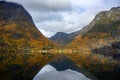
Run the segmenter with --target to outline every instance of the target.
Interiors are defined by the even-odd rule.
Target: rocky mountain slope
[[[39,69],[42,66],[48,62],[48,56],[43,56],[43,55],[39,53],[40,54],[35,53],[36,50],[45,49],[52,48],[56,46],[57,45],[55,45],[41,34],[41,33],[36,27],[29,13],[25,10],[23,6],[16,3],[3,1],[0,1],[0,65],[0,80],[32,80],[33,77]]]
[[[80,30],[69,34],[68,33],[66,38],[62,38],[60,37],[64,35],[59,33],[61,35],[57,36],[55,35],[51,38],[53,39],[49,38],[54,42],[56,42],[59,44],[63,44],[66,45],[70,42],[77,37],[78,37],[78,38],[88,34],[90,35],[99,33],[106,34],[110,35],[110,36],[115,38],[119,40],[120,38],[120,34],[119,36],[120,32],[119,24],[120,22],[120,7],[115,7],[113,8],[109,11],[103,11],[97,14],[92,22],[88,25],[84,27]],[[60,40],[61,42],[58,41]]]
[[[10,2],[0,1],[0,15],[1,13],[0,18],[0,48],[2,48],[4,52],[4,48],[5,49],[9,49],[13,50],[20,49],[26,49],[37,48],[41,49],[41,48],[50,46],[54,46],[52,42],[51,42],[41,34],[41,33],[36,27],[34,24],[34,23],[31,17],[27,11],[22,7],[24,6],[14,3]],[[6,51],[8,50],[5,50]]]
[[[76,38],[67,46],[73,48],[78,48],[78,49],[82,48],[86,48],[85,49],[93,51],[94,53],[98,53],[107,55],[111,55],[114,56],[114,54],[119,54],[120,56],[120,52],[119,49],[112,46],[113,44],[118,43],[120,42],[120,7],[114,7],[108,11],[103,11],[97,14],[93,21],[88,25],[86,26],[81,30],[80,30],[79,34],[77,34]],[[120,46],[120,45],[116,45],[116,46]]]
[[[113,30],[115,32],[119,32],[119,25],[120,21],[119,23],[120,19],[120,7],[114,7],[112,8],[108,11],[102,11],[96,15],[92,22],[86,26],[81,29],[82,30],[77,31],[77,35],[75,36],[82,36],[87,33],[90,32],[106,32],[113,33]]]

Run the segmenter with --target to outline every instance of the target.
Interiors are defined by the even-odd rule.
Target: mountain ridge
[[[34,24],[34,23],[30,14],[26,11],[22,5],[16,3],[3,1],[0,1],[0,14],[3,14],[1,15],[0,16],[0,31],[1,29],[0,36],[1,34],[0,38],[1,40],[0,45],[3,49],[4,47],[13,48],[11,47],[18,49],[23,48],[23,49],[27,48],[31,49],[33,48],[37,48],[42,49],[43,47],[54,46],[56,45],[50,41],[45,37],[43,35],[37,28]]]
[[[38,51],[44,49],[56,48],[57,46],[57,44],[55,44],[42,35],[42,34],[37,28],[34,24],[34,23],[30,14],[26,11],[22,5],[16,3],[4,1],[0,1],[0,64],[1,62],[0,69],[0,80],[32,80],[33,77],[36,73],[41,67],[43,65],[49,61],[48,56],[43,55],[42,53],[37,54]]]
[[[82,29],[79,31],[83,33],[82,34],[80,33],[76,36],[74,40],[65,47],[67,48],[71,48],[80,49],[80,50],[85,48],[86,50],[90,50],[91,53],[100,54],[111,57],[113,58],[116,54],[118,56],[115,58],[119,57],[120,53],[119,49],[114,47],[113,44],[119,43],[120,41],[120,7],[114,7],[112,8],[108,11],[103,11],[97,14],[96,16],[90,24],[86,26]],[[117,47],[120,46],[120,45],[116,45]]]
[[[117,33],[119,35],[120,34],[119,31],[120,29],[117,29],[115,32],[115,28],[117,28],[117,25],[116,25],[117,23],[119,27],[120,15],[120,6],[117,7],[114,7],[112,8],[108,11],[103,11],[99,12],[91,22],[80,30],[77,31],[69,34],[68,36],[70,37],[66,38],[68,39],[66,40],[70,42],[67,42],[61,38],[62,39],[59,39],[64,41],[63,44],[67,45],[72,41],[78,38],[85,36],[87,32],[87,35],[92,32],[100,32],[104,33],[102,32],[107,33],[105,32],[109,30],[109,33],[114,35],[114,38]],[[96,27],[94,26],[100,26],[102,27],[98,29],[97,27],[96,28],[97,29],[92,29],[94,28]],[[57,38],[54,34],[54,39],[56,37],[56,40]],[[112,27],[112,25],[115,26],[116,26],[116,27]],[[105,24],[106,28],[104,26]],[[53,40],[52,40],[53,42],[55,41]],[[56,41],[59,42],[59,41],[60,40]],[[112,29],[109,29],[110,28]],[[102,30],[104,31],[101,31]],[[120,37],[119,38],[120,40]]]
[[[58,32],[53,36],[49,38],[49,39],[54,42],[61,45],[62,46],[66,45],[69,41],[69,34],[62,32]],[[65,44],[65,42],[66,42],[66,43]]]

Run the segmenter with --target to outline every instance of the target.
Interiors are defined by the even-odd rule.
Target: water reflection
[[[29,52],[34,53],[44,53],[57,54],[55,53],[62,54],[62,53],[66,54],[79,53],[80,51],[76,49],[72,50],[73,49],[50,49],[48,50],[33,50]]]
[[[119,71],[120,67],[116,69],[116,61],[115,61],[110,58],[104,57],[99,56],[101,55],[96,54],[92,54],[85,52],[87,53],[81,53],[83,52],[78,50],[64,49],[52,49],[50,50],[31,50],[23,52],[19,51],[15,52],[10,52],[2,53],[1,51],[0,56],[0,80],[32,80],[33,78],[42,67],[49,63],[49,62],[57,57],[61,56],[63,55],[68,57],[75,62],[78,66],[82,65],[94,74],[101,79],[101,78],[105,78],[106,80],[110,77],[109,74],[110,76],[112,72],[112,76],[116,76],[120,73]],[[99,76],[99,74],[105,76],[103,77]],[[114,80],[118,80],[113,78],[112,78]]]

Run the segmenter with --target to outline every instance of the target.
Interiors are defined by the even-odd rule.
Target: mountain
[[[64,56],[60,56],[62,57],[59,57],[53,60],[42,68],[35,76],[33,79],[34,80],[40,80],[38,79],[46,80],[50,80],[48,79],[53,80],[57,80],[55,79],[60,80],[81,80],[79,79],[84,80],[92,80],[90,79],[95,80],[97,80],[92,74],[82,67],[78,67],[75,63],[68,58]]]
[[[49,38],[50,40],[62,46],[64,46],[70,43],[79,33],[79,31],[75,31],[77,32],[73,32],[69,34],[62,32],[57,32],[56,34]]]
[[[79,31],[77,35],[78,36],[82,36],[87,33],[98,32],[103,32],[101,33],[106,32],[108,32],[113,34],[113,32],[114,32],[118,33],[119,31],[119,25],[120,21],[119,23],[120,19],[120,7],[114,7],[112,8],[108,11],[102,11],[96,15],[92,22],[88,25],[84,27],[80,30]]]
[[[55,35],[50,38],[50,40],[56,43],[61,45],[62,46],[63,46],[70,42],[69,35],[69,34],[62,32],[57,32]]]
[[[119,29],[120,31],[120,25],[119,27],[120,21],[120,7],[114,7],[109,10],[111,11],[103,11],[96,15],[95,19],[91,22],[87,28],[90,28],[85,30],[87,31],[86,32],[90,33],[95,32],[93,33],[97,32],[104,33],[109,33],[116,38],[120,39],[119,36],[120,36],[119,33],[120,35]],[[117,34],[118,34],[118,37],[114,36]]]
[[[38,30],[34,24],[34,23],[31,16],[30,15],[23,7],[23,6],[12,2],[0,1],[0,30],[1,31],[0,34],[0,47],[2,50],[4,52],[8,50],[15,51],[15,50],[24,49],[22,50],[30,49],[34,49],[38,48],[40,49],[44,47],[49,47],[49,46],[53,47],[54,45],[53,43],[43,36],[39,30]]]
[[[75,41],[77,37],[79,38],[84,36],[86,35],[90,35],[97,34],[96,37],[98,34],[96,33],[100,33],[104,35],[105,34],[107,34],[113,37],[118,40],[120,39],[120,34],[119,36],[120,32],[119,24],[120,22],[120,7],[114,7],[112,8],[108,11],[103,11],[97,14],[93,20],[90,24],[84,27],[80,30],[69,34],[66,35],[68,36],[63,36],[67,34],[65,33],[66,34],[60,33],[59,34],[61,35],[56,35],[59,33],[57,33],[49,39],[59,44],[66,45],[70,43],[71,41],[75,39]],[[62,36],[64,37],[61,37]]]
[[[39,69],[43,66],[49,61],[51,57],[43,54],[41,53],[37,54],[38,50],[42,49],[46,49],[56,47],[56,44],[53,43],[41,34],[41,33],[35,26],[31,16],[30,15],[24,8],[22,5],[16,3],[3,1],[0,1],[0,65],[0,80],[32,80],[33,77]]]
[[[114,7],[112,8],[108,11],[103,11],[97,14],[91,23],[83,28],[83,29],[80,30],[75,38],[71,43],[67,45],[67,47],[72,48],[82,49],[82,50],[84,49],[92,51],[93,53],[97,53],[98,55],[98,53],[103,54],[108,56],[112,56],[112,57],[116,54],[120,55],[120,50],[112,45],[120,42],[120,7]],[[120,46],[120,45],[117,44],[116,47]]]
[[[86,60],[81,60],[83,61],[87,60],[87,61],[88,64],[90,61],[92,61],[87,59],[92,58],[91,54],[92,55],[97,55],[95,56],[93,56],[94,61],[93,59],[92,63],[94,63],[97,61],[97,67],[97,68],[101,65],[105,70],[98,70],[100,69],[94,70],[93,70],[93,74],[100,80],[119,80],[120,78],[119,76],[120,72],[120,39],[120,7],[114,7],[107,11],[103,11],[97,14],[91,23],[84,27],[83,29],[79,30],[73,41],[68,44],[65,48],[69,48],[73,50],[78,49],[79,51],[79,55],[83,55],[84,53],[84,57],[82,58],[85,58],[85,56],[89,56],[89,58],[84,59]],[[112,67],[114,63],[110,63],[112,61],[110,60],[116,61],[115,63],[119,63],[110,69],[112,70],[107,70],[109,68],[104,68],[103,65],[102,65],[98,63],[100,62],[96,60],[100,60],[101,62],[107,66]],[[89,66],[92,65],[92,69],[94,69],[95,69],[93,65],[91,64],[89,64]],[[97,56],[101,56],[102,57],[97,58]],[[105,59],[103,58],[108,57]],[[106,63],[107,61],[108,63]]]

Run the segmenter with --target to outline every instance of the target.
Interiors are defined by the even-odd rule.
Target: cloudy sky
[[[35,24],[40,31],[47,37],[49,37],[53,35],[57,32],[64,32],[68,33],[73,32],[79,30],[86,25],[88,25],[90,23],[97,13],[104,10],[108,10],[113,7],[120,6],[120,0],[6,0],[9,1],[16,2],[23,5],[26,10],[30,13],[35,23]]]

